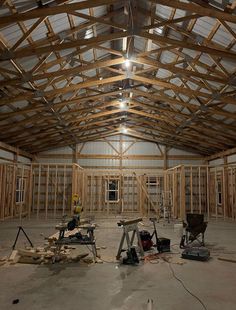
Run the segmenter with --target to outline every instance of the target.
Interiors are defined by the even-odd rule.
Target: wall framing
[[[34,163],[30,165],[16,164],[0,164],[0,220],[5,220],[11,218],[35,217],[39,219],[59,218],[64,215],[70,215],[74,212],[71,200],[73,194],[78,194],[81,198],[85,214],[133,214],[138,213],[147,217],[154,214],[159,217],[163,216],[162,212],[169,194],[171,198],[171,218],[184,220],[186,212],[191,212],[203,214],[209,219],[236,220],[236,165],[211,166],[207,165],[181,165],[164,171],[136,171],[117,169],[83,169],[77,164],[52,163],[48,164]],[[106,181],[114,178],[119,179],[119,199],[116,203],[105,200],[105,187]],[[16,177],[24,177],[26,182],[25,191],[25,198],[23,202],[16,203]],[[222,201],[219,205],[217,182],[222,182],[221,191]]]

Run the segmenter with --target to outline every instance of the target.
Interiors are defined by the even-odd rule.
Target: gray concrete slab
[[[138,266],[126,266],[113,263],[94,264],[89,266],[81,264],[59,264],[38,266],[34,265],[17,265],[6,267],[0,267],[0,309],[8,310],[15,309],[21,310],[30,309],[36,310],[43,309],[59,310],[63,309],[104,310],[145,310],[148,298],[154,299],[154,310],[183,310],[187,309],[196,310],[204,309],[200,303],[184,289],[180,282],[174,278],[169,264],[161,260],[150,263],[143,263]],[[212,254],[211,260],[207,262],[188,261],[183,265],[171,264],[176,276],[180,278],[188,289],[202,300],[208,310],[236,310],[236,264],[220,261],[216,258],[220,256],[236,258],[236,223],[218,222],[211,222],[206,232],[206,240]],[[96,230],[97,246],[107,246],[106,250],[101,250],[102,258],[107,261],[114,261],[121,235],[121,231],[116,225],[117,219],[113,218],[105,219],[99,218],[97,222],[99,226]],[[41,245],[43,241],[42,232],[45,236],[54,233],[54,228],[55,221],[24,220],[23,226],[35,245]],[[13,243],[17,229],[18,221],[14,220],[0,223],[0,256],[10,253],[10,248]],[[179,240],[174,230],[173,224],[166,224],[160,223],[157,228],[160,235],[171,238],[172,244],[178,244]],[[173,263],[180,257],[178,246],[172,246]],[[140,229],[149,229],[148,222],[144,221],[145,226]],[[13,299],[19,299],[19,304],[12,304]],[[24,245],[24,239],[20,238],[19,246]]]

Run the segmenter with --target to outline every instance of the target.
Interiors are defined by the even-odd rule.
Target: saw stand
[[[25,231],[22,226],[18,226],[18,231],[16,237],[16,238],[12,247],[13,251],[14,250],[19,237],[21,230],[22,232],[25,236],[29,243],[32,248],[33,248],[33,245],[31,241]]]
[[[55,229],[59,230],[59,236],[57,241],[55,242],[57,246],[57,250],[60,250],[61,246],[64,245],[84,245],[88,247],[90,244],[92,255],[93,253],[94,262],[96,262],[97,256],[96,244],[96,240],[94,235],[95,225],[91,224],[87,224],[79,225],[76,228],[78,229],[77,233],[72,233],[67,236],[64,235],[67,231],[67,223],[64,221],[55,227],[57,228]],[[82,234],[83,233],[78,231],[86,231],[86,233]]]
[[[127,243],[128,249],[126,249],[130,252],[132,251],[135,235],[137,236],[138,244],[138,245],[140,249],[140,255],[143,259],[144,255],[144,252],[141,241],[138,227],[138,223],[143,220],[141,219],[143,218],[136,218],[138,219],[131,220],[125,221],[127,220],[122,220],[117,223],[117,225],[123,228],[123,233],[119,247],[116,257],[117,260],[119,260],[121,256],[121,253],[127,250],[122,249],[125,241],[125,238]],[[132,235],[130,240],[129,232],[132,232]]]

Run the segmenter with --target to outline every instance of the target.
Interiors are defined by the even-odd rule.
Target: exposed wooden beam
[[[228,21],[234,23],[236,23],[236,16],[213,8],[208,8],[197,5],[193,3],[188,3],[177,0],[151,0],[152,2],[166,6],[186,11],[198,14],[202,16],[207,16],[219,19],[219,20],[223,20]]]
[[[15,22],[23,21],[41,17],[50,16],[63,13],[67,13],[69,14],[74,11],[87,9],[104,5],[111,5],[116,3],[117,2],[121,3],[123,1],[121,0],[89,0],[85,1],[82,1],[77,3],[58,5],[60,6],[47,7],[31,10],[27,12],[23,13],[19,13],[13,14],[9,16],[4,16],[0,18],[0,25],[3,25]]]
[[[96,61],[96,62],[67,69],[57,70],[57,71],[41,73],[42,74],[31,75],[30,72],[28,74],[30,74],[30,78],[29,76],[30,81],[35,81],[54,77],[63,76],[63,77],[72,75],[73,76],[80,73],[91,70],[121,64],[125,62],[125,58],[123,57],[118,57],[120,58],[106,60]],[[9,85],[14,85],[20,83],[25,83],[25,79],[13,78],[15,79],[10,79],[2,81],[1,82],[1,87]],[[27,72],[26,75],[27,76]]]
[[[58,94],[64,94],[73,91],[88,87],[102,85],[112,83],[118,81],[120,81],[126,78],[126,75],[122,74],[122,75],[115,76],[107,78],[105,78],[101,80],[91,79],[87,81],[76,84],[59,89],[55,89],[50,91],[36,92],[34,94],[30,93],[26,94],[21,94],[14,97],[9,97],[6,99],[0,99],[0,105],[2,105],[7,104],[10,100],[10,102],[14,102],[22,100],[27,100],[40,97],[53,97]]]
[[[228,156],[236,154],[236,147],[234,148],[233,148],[220,152],[217,153],[207,157],[205,157],[205,160],[209,161],[219,158],[225,158],[223,157]]]
[[[94,37],[86,39],[81,39],[75,40],[71,42],[65,42],[63,43],[50,45],[42,47],[28,47],[16,50],[17,51],[10,51],[6,50],[1,52],[0,55],[0,61],[3,61],[13,59],[26,57],[36,55],[41,55],[46,53],[59,51],[68,49],[84,47],[85,46],[91,48],[91,46],[104,42],[119,39],[125,37],[130,34],[126,32],[121,31],[123,32],[116,32],[111,34],[99,35],[98,37]],[[82,50],[77,50],[77,54],[81,53],[79,52],[84,52],[84,49],[80,49]]]
[[[209,54],[227,58],[231,59],[236,61],[236,53],[229,51],[225,49],[213,48],[202,45],[198,45],[193,43],[188,42],[190,41],[185,41],[173,39],[166,37],[146,32],[144,32],[144,31],[140,33],[140,36],[151,40],[154,42],[158,42],[162,43],[169,44],[176,47],[180,47],[192,50],[199,52],[203,52]]]
[[[214,94],[210,94],[205,92],[192,90],[178,86],[175,85],[171,83],[165,82],[163,80],[155,78],[148,78],[146,77],[133,74],[131,79],[148,84],[160,86],[169,89],[171,89],[177,92],[182,93],[190,97],[197,96],[209,99],[214,99]],[[231,96],[228,96],[223,94],[220,96],[220,100],[225,102],[231,104],[235,105],[236,103],[235,99]]]
[[[3,142],[0,142],[0,149],[1,149],[14,153],[18,154],[31,159],[34,159],[34,155],[31,154],[23,150],[21,150],[21,149],[7,144]]]

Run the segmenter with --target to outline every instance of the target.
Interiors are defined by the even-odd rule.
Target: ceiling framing
[[[0,0],[0,140],[31,153],[36,153],[53,148],[95,140],[122,133],[136,138],[186,150],[209,156],[236,146],[236,45],[236,17],[235,13],[236,1],[204,0],[190,1],[168,0],[133,0],[127,1],[117,0],[76,1],[54,0],[37,1],[21,0]]]

